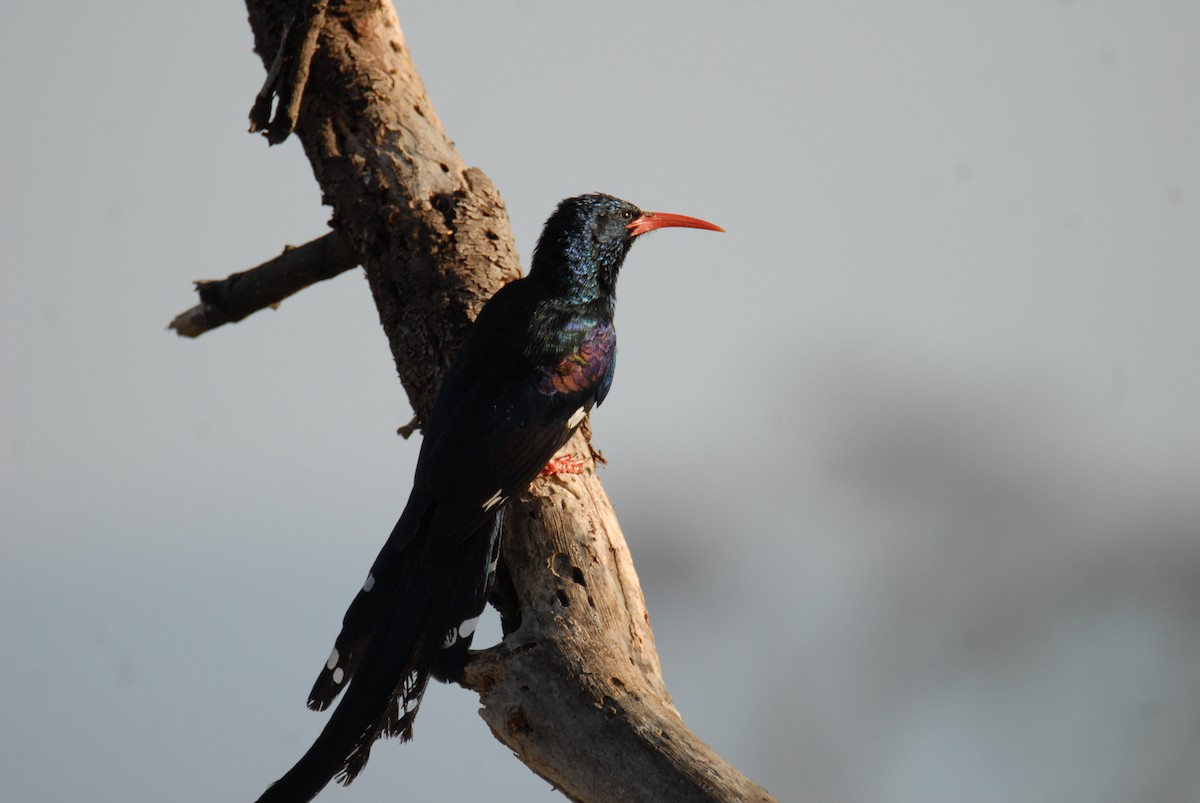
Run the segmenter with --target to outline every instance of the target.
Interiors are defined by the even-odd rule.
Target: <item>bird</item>
[[[591,193],[562,200],[546,222],[535,249],[529,274],[502,287],[484,306],[445,373],[427,421],[408,502],[347,611],[333,649],[308,696],[308,708],[324,711],[345,691],[313,745],[293,767],[262,794],[257,803],[296,803],[313,799],[332,779],[347,785],[362,771],[374,742],[383,736],[411,740],[413,724],[430,677],[452,683],[461,676],[477,623],[487,603],[496,570],[506,502],[526,489],[611,388],[616,361],[615,294],[618,274],[636,238],[667,226],[725,231],[713,223],[681,215],[646,211],[608,194]]]

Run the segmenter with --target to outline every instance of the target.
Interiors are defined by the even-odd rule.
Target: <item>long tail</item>
[[[455,680],[464,664],[478,619],[485,606],[496,566],[502,521],[499,514],[463,542],[460,547],[433,566],[421,566],[420,556],[426,539],[403,537],[404,517],[381,553],[366,584],[349,609],[337,644],[310,695],[309,707],[325,708],[343,687],[347,691],[313,745],[289,771],[266,790],[257,803],[297,803],[313,799],[333,778],[346,785],[365,767],[373,743],[382,736],[398,736],[404,742],[412,737],[412,726],[430,676]],[[397,536],[403,539],[402,547],[396,548]]]

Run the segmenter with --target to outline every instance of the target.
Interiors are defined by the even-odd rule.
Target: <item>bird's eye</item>
[[[631,210],[626,209],[621,211],[621,218],[626,221],[631,221],[634,216]]]

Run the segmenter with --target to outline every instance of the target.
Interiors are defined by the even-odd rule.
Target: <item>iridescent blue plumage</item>
[[[259,801],[310,801],[333,777],[346,784],[363,768],[373,742],[382,735],[411,739],[412,725],[429,678],[456,680],[464,664],[478,617],[485,607],[496,568],[505,502],[525,489],[610,389],[615,366],[616,338],[613,320],[617,274],[636,236],[666,226],[718,227],[690,218],[645,212],[612,196],[593,194],[564,200],[549,219],[537,246],[529,276],[503,287],[483,309],[443,380],[425,431],[409,502],[346,614],[335,647],[309,695],[310,708],[325,710],[343,689],[347,691],[313,746]]]

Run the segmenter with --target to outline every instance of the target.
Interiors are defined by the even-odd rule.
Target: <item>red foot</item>
[[[579,458],[572,454],[564,454],[551,459],[542,470],[539,476],[553,476],[559,474],[579,474],[584,473],[587,463],[584,459]]]

